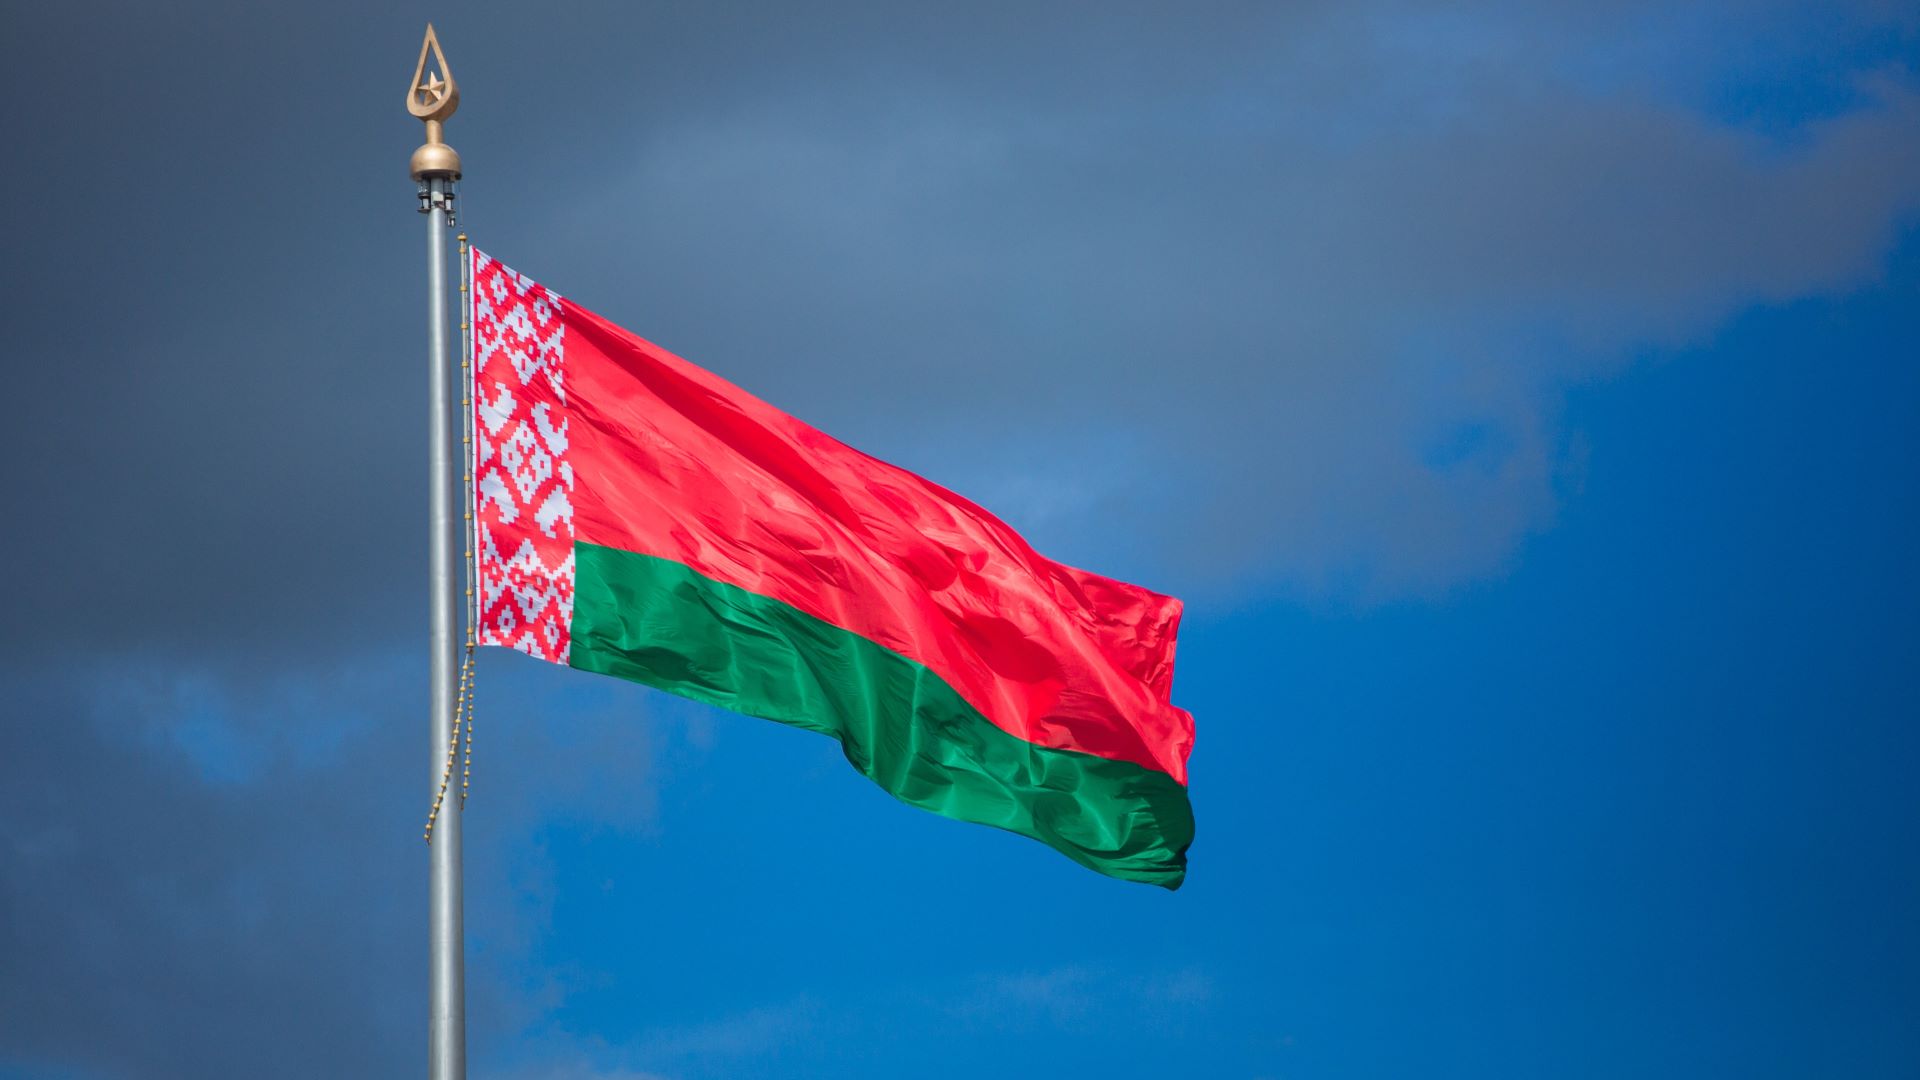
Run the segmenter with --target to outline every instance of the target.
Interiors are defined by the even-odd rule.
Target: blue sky
[[[508,655],[483,655],[468,843],[472,1074],[502,1080],[1017,1075],[1288,1077],[1912,1076],[1920,1067],[1920,808],[1911,684],[1920,646],[1920,23],[1896,5],[1605,5],[1577,15],[1490,4],[1443,16],[1389,4],[1193,11],[983,8],[962,18],[886,8],[472,8],[433,12],[464,97],[448,136],[468,160],[467,223],[483,248],[825,428],[985,502],[1059,557],[1186,597],[1175,700],[1195,713],[1193,869],[1178,894],[1098,878],[1032,842],[907,809],[853,775],[828,740]],[[400,163],[419,135],[398,104],[424,11],[33,11],[0,50],[18,156],[0,175],[15,254],[0,270],[18,316],[0,331],[17,417],[0,438],[24,524],[11,531],[0,745],[0,1079],[416,1075],[424,1061],[426,781],[418,225]],[[59,43],[91,35],[99,78],[61,83]],[[100,139],[142,167],[138,182],[94,175]],[[234,86],[271,87],[272,124]]]

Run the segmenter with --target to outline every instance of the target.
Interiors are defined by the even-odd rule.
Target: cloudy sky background
[[[1327,1076],[1911,1076],[1920,1066],[1920,870],[1911,669],[1920,651],[1920,20],[1903,4],[1500,5],[989,6],[947,13],[888,5],[73,5],[7,6],[0,87],[7,490],[0,696],[0,1078],[415,1076],[424,1064],[426,731],[421,227],[403,162],[420,137],[399,96],[430,15],[460,82],[465,226],[489,253],[824,428],[988,504],[1055,556],[1188,598],[1176,700],[1196,712],[1194,871],[1178,895],[1099,879],[1031,842],[909,811],[852,776],[829,741],[511,656],[484,656],[468,846],[472,1072],[506,1080],[1017,1074]]]

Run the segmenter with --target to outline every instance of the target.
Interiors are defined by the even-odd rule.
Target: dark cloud
[[[1920,111],[1906,73],[1873,73],[1835,113],[1776,136],[1717,119],[1650,78],[1633,41],[1691,42],[1707,31],[1639,6],[1557,19],[1515,10],[1443,18],[1407,9],[1222,7],[1180,19],[1007,8],[944,16],[874,7],[823,11],[496,7],[442,20],[467,107],[452,130],[469,163],[468,220],[496,254],[835,431],[981,497],[1064,556],[1185,590],[1246,576],[1383,595],[1436,589],[1484,572],[1552,516],[1565,441],[1554,420],[1560,386],[1617,367],[1636,345],[1689,340],[1739,308],[1866,280],[1920,187]],[[5,48],[10,317],[0,329],[15,410],[0,442],[21,524],[6,533],[15,647],[301,652],[417,636],[421,618],[421,229],[400,164],[418,134],[396,103],[421,14],[380,9],[54,7],[19,12]],[[87,78],[72,77],[75,42],[88,47]],[[1711,34],[1739,33],[1705,11]]]
[[[1186,589],[1249,573],[1281,582],[1355,582],[1374,595],[1442,587],[1495,566],[1519,537],[1551,518],[1563,443],[1554,421],[1558,386],[1616,367],[1635,345],[1690,339],[1740,307],[1866,280],[1920,188],[1920,113],[1901,73],[1865,73],[1856,100],[1784,137],[1756,134],[1631,84],[1645,69],[1622,41],[1702,33],[1639,8],[1556,19],[1514,11],[1464,17],[1253,7],[1173,20],[1002,10],[948,17],[869,8],[837,18],[789,12],[473,12],[444,23],[467,103],[454,135],[468,159],[471,227],[498,255],[836,431],[979,495],[1065,555]],[[4,182],[10,223],[5,342],[16,420],[0,434],[22,518],[0,553],[36,571],[10,582],[18,648],[166,648],[248,654],[417,635],[420,621],[420,227],[399,162],[417,135],[395,103],[418,13],[43,8],[26,14],[4,48],[14,160]],[[88,41],[91,77],[66,77],[74,40]]]
[[[326,768],[285,766],[257,785],[212,785],[177,746],[152,744],[136,718],[165,714],[154,701],[124,696],[110,712],[66,691],[12,679],[0,759],[0,916],[0,1060],[58,1061],[107,1076],[163,1077],[273,1075],[322,1077],[390,1075],[417,1053],[414,987],[425,967],[424,948],[408,930],[426,899],[403,822],[414,815],[412,759],[391,746],[361,745]]]
[[[1639,348],[1697,340],[1740,309],[1866,282],[1920,198],[1920,105],[1909,70],[1847,72],[1822,113],[1761,129],[1716,97],[1806,23],[1740,8],[1590,5],[1577,14],[1513,4],[1443,15],[1420,6],[1217,5],[1172,18],[1156,6],[1053,7],[491,5],[436,15],[465,103],[449,132],[470,170],[466,215],[480,243],[522,270],[847,438],[976,495],[1064,557],[1185,591],[1231,580],[1381,597],[1433,592],[1486,573],[1554,515],[1568,442],[1555,414],[1565,385],[1618,370]],[[70,1062],[106,1076],[384,1076],[418,1065],[422,687],[411,659],[424,627],[422,227],[402,165],[420,133],[399,107],[425,8],[351,5],[12,5],[0,49],[7,423],[0,430],[10,523],[0,536],[9,667],[0,676],[0,1060]],[[507,854],[539,819],[587,814],[643,828],[648,745],[616,725],[586,723],[573,736],[503,735],[518,768],[488,796],[510,827],[473,857],[504,899],[473,917],[497,958],[476,968],[476,1011],[509,1032],[535,1021],[562,990],[512,970],[547,918],[538,853]],[[1910,11],[1872,5],[1822,14],[1818,42],[1913,31]],[[789,1031],[805,1013],[749,1016]]]
[[[320,672],[241,682],[157,667],[7,673],[8,708],[0,738],[0,1063],[56,1061],[105,1077],[373,1077],[409,1074],[420,1059],[421,999],[425,984],[425,865],[419,829],[429,799],[423,697],[412,668],[364,655],[350,661],[351,679]],[[512,678],[488,691],[476,755],[478,828],[468,842],[470,994],[476,1050],[491,1049],[538,1020],[564,990],[564,978],[525,963],[550,926],[553,872],[534,834],[554,821],[591,820],[603,829],[645,829],[652,818],[650,753],[657,739],[638,723],[633,693],[609,683],[568,712],[566,725],[507,723],[530,710]]]
[[[1920,188],[1920,107],[1899,73],[1881,74],[1835,115],[1774,139],[1641,90],[1593,86],[1632,79],[1648,10],[1556,20],[1512,11],[1472,17],[1255,7],[1171,20],[991,10],[964,18],[858,9],[838,19],[770,10],[729,15],[623,10],[463,15],[443,27],[468,103],[453,132],[468,158],[471,227],[500,256],[854,440],[976,493],[1067,555],[1186,589],[1249,573],[1283,582],[1355,582],[1373,594],[1428,590],[1479,574],[1551,516],[1563,446],[1553,418],[1559,385],[1612,369],[1635,345],[1690,339],[1740,307],[1867,280]],[[15,161],[4,192],[12,221],[5,336],[16,420],[1,436],[26,524],[7,535],[18,644],[252,652],[416,636],[420,610],[420,228],[399,164],[416,133],[394,103],[419,18],[411,13],[47,9],[31,13],[5,48]],[[87,40],[94,77],[70,79],[61,43]],[[1700,32],[1654,17],[1669,38]]]
[[[1134,560],[1139,573],[1191,587],[1250,574],[1323,588],[1349,576],[1374,595],[1438,589],[1485,572],[1553,513],[1563,443],[1554,412],[1565,384],[1616,370],[1640,347],[1692,341],[1744,306],[1841,288],[1869,279],[1920,189],[1920,103],[1897,83],[1873,87],[1857,110],[1805,124],[1788,144],[1638,96],[1596,97],[1562,81],[1547,55],[1468,75],[1436,47],[1400,49],[1400,77],[1345,24],[1321,27],[1310,48],[1275,35],[1276,68],[1219,72],[1216,86],[1166,86],[1159,110],[1116,108],[1094,95],[1063,91],[1015,106],[945,99],[920,85],[881,101],[833,92],[690,120],[654,137],[620,182],[634,194],[625,240],[584,259],[574,298],[644,326],[868,444],[879,444],[1030,525],[1068,500],[1076,520],[1044,537],[1083,561]],[[1325,48],[1359,60],[1349,77],[1370,89],[1355,102],[1283,62]],[[544,230],[569,235],[597,210],[562,205]],[[1150,558],[1111,539],[1145,534]],[[719,245],[724,258],[677,258]]]

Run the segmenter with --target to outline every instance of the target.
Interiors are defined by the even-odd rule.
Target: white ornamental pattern
[[[575,581],[573,508],[574,476],[567,454],[569,420],[565,395],[564,326],[561,297],[476,250],[471,250],[473,420],[473,505],[479,593],[478,643],[506,646],[560,664],[568,661]]]

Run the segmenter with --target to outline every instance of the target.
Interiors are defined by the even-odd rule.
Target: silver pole
[[[431,736],[429,762],[429,792],[440,788],[454,730],[459,582],[462,575],[461,516],[454,448],[452,359],[448,329],[447,247],[452,180],[437,177],[429,179],[428,253],[430,404],[430,484]],[[465,1080],[465,1039],[461,811],[450,804],[438,816],[431,845],[430,910],[431,995],[429,1075],[432,1080]]]
[[[460,472],[456,455],[452,356],[448,328],[447,233],[452,220],[455,183],[461,175],[460,157],[444,142],[444,123],[458,107],[459,91],[430,24],[422,44],[407,102],[409,113],[424,122],[426,141],[410,159],[410,173],[420,185],[421,209],[427,217],[429,368],[430,558],[430,790],[444,794],[454,764],[458,607],[464,575]],[[430,848],[430,973],[429,1080],[465,1080],[464,952],[460,808],[443,805],[437,795],[426,827]]]

